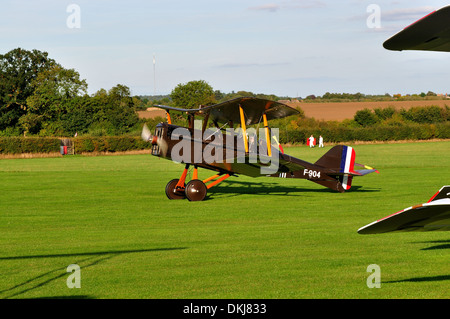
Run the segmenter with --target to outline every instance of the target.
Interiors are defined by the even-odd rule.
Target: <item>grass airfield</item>
[[[443,186],[450,184],[450,141],[395,144],[355,145],[356,162],[379,168],[380,173],[353,179],[352,191],[341,194],[305,180],[245,177],[231,178],[211,189],[204,202],[171,201],[166,198],[164,188],[168,181],[181,175],[183,166],[148,155],[101,156],[97,157],[69,156],[57,158],[17,159],[0,160],[0,298],[74,298],[223,299],[380,298],[425,298],[448,299],[450,295],[450,232],[423,232],[359,235],[358,228],[409,206],[425,202]],[[289,147],[285,149],[286,153],[313,163],[330,148]],[[80,265],[81,288],[69,289],[67,267],[72,264]],[[367,266],[377,264],[381,271],[381,288],[368,288],[367,279],[372,273],[367,271]],[[214,172],[199,170],[200,179],[208,178]]]

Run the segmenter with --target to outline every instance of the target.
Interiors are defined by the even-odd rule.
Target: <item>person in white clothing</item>
[[[321,135],[319,138],[319,148],[322,147],[323,148],[324,147],[323,142],[323,138]]]
[[[314,147],[314,138],[312,134],[309,138],[309,144],[310,148],[313,147]]]

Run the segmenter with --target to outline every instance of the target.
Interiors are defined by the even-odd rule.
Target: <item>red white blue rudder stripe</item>
[[[354,169],[355,156],[355,152],[353,148],[348,146],[343,146],[341,157],[340,172],[343,173],[352,173]]]
[[[345,190],[349,190],[351,188],[351,184],[353,176],[348,175],[348,173],[354,173],[355,152],[353,148],[348,146],[343,146],[343,148],[341,156],[340,171],[341,173],[345,173],[340,179],[342,185]]]

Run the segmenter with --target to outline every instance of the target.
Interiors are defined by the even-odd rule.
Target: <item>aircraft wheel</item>
[[[206,196],[207,192],[207,188],[203,181],[196,179],[198,180],[192,180],[186,185],[185,192],[186,196],[189,201],[203,201]]]
[[[180,179],[173,179],[166,185],[165,192],[167,197],[172,200],[173,199],[182,199],[186,198],[184,190],[178,190],[175,188],[179,180]],[[183,185],[186,187],[186,184]]]

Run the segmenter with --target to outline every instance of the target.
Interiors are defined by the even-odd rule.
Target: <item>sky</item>
[[[345,0],[341,1],[319,0],[127,0],[0,0],[0,55],[19,47],[28,50],[38,49],[46,52],[65,68],[73,68],[87,81],[90,94],[121,84],[130,87],[132,95],[168,95],[178,84],[196,80],[204,80],[216,90],[226,93],[242,91],[293,97],[330,93],[397,94],[411,94],[432,91],[436,93],[450,93],[450,53],[411,51],[388,51],[381,46],[384,41],[405,27],[436,9],[448,5],[450,1],[424,0],[395,1],[391,0]]]

